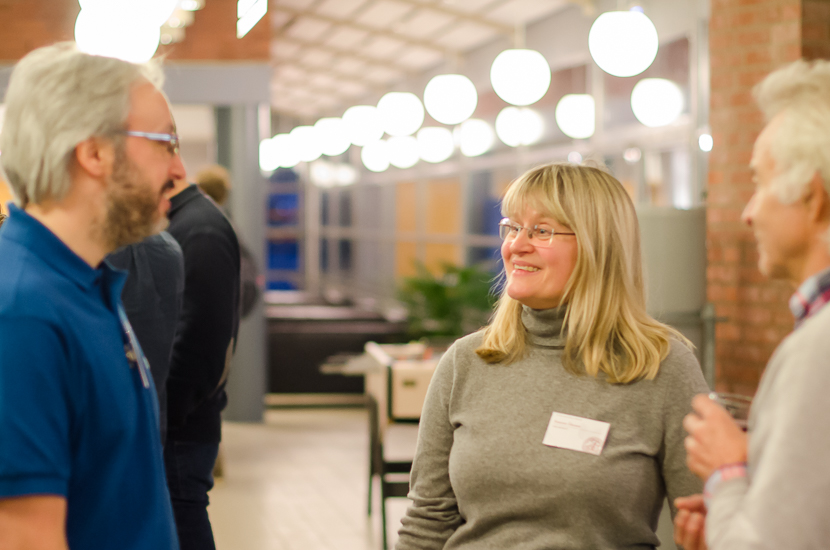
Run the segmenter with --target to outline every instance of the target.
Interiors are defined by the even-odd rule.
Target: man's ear
[[[830,223],[830,196],[820,172],[816,171],[815,175],[808,184],[808,193],[806,197],[809,218],[817,223]]]
[[[113,144],[98,137],[91,137],[76,145],[74,153],[75,159],[80,169],[86,172],[93,178],[98,179],[105,177],[111,174],[115,158],[115,153]]]

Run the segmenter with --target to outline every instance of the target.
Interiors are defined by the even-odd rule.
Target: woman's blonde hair
[[[672,336],[689,346],[689,342],[675,330],[653,319],[646,311],[638,220],[631,200],[619,181],[598,168],[568,164],[549,164],[530,170],[510,185],[502,202],[502,214],[509,217],[522,213],[527,207],[550,216],[573,231],[577,240],[577,257],[574,269],[566,285],[560,305],[566,307],[563,329],[565,340],[563,363],[570,371],[597,377],[601,371],[609,383],[627,383],[642,379],[652,379],[657,375],[661,361],[668,355]],[[527,334],[521,319],[522,304],[508,296],[506,283],[492,321],[483,331],[483,343],[475,352],[489,363],[513,363],[527,353]]]

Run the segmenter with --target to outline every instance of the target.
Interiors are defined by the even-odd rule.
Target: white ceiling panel
[[[373,82],[380,84],[389,84],[401,79],[404,75],[399,71],[394,70],[381,67],[377,67],[367,71],[364,75],[365,78]]]
[[[452,9],[469,13],[482,13],[487,10],[505,3],[506,0],[453,0],[448,2],[444,2],[445,6]],[[537,0],[540,2],[544,2],[546,0]]]
[[[348,97],[355,98],[367,94],[370,89],[367,87],[359,84],[355,82],[341,81],[339,84],[339,90],[341,94]]]
[[[367,65],[364,61],[351,57],[340,57],[332,65],[338,72],[346,74],[359,74],[365,70]]]
[[[274,30],[280,29],[286,25],[292,18],[292,16],[290,13],[282,11],[274,10],[271,14],[270,19],[272,27]]]
[[[319,73],[313,74],[309,80],[311,84],[317,87],[330,89],[334,87],[337,82],[335,78],[328,74],[323,72]]]
[[[377,59],[389,59],[399,54],[404,48],[405,44],[399,40],[383,36],[377,36],[370,39],[359,50],[367,56]]]
[[[570,3],[566,0],[509,0],[494,9],[486,11],[486,18],[497,22],[515,24],[527,24],[560,10]]]
[[[361,30],[348,27],[337,27],[325,40],[326,44],[343,49],[355,49],[367,39],[368,33]]]
[[[295,21],[295,23],[290,26],[286,32],[287,35],[306,41],[320,40],[324,35],[330,31],[332,24],[328,22],[305,16]]]
[[[276,67],[274,73],[276,77],[285,81],[302,81],[306,79],[308,75],[305,71],[298,67],[293,65],[281,65]]]
[[[402,54],[402,55],[396,58],[396,62],[407,68],[414,70],[424,70],[433,66],[440,62],[443,58],[443,54],[435,50],[418,47],[407,47]]]
[[[324,0],[316,9],[317,12],[332,17],[343,19],[351,16],[362,6],[366,5],[368,0]]]
[[[398,21],[405,15],[414,9],[412,5],[392,0],[378,0],[360,12],[356,19],[358,23],[368,26],[380,29],[389,27]]]
[[[496,32],[491,28],[474,22],[464,22],[453,26],[451,30],[435,39],[437,43],[449,49],[463,52],[483,44],[493,39],[497,36]]]
[[[279,6],[284,6],[295,9],[301,10],[305,10],[312,6],[317,0],[277,0],[276,4]]]
[[[294,42],[282,41],[273,41],[270,48],[272,57],[279,59],[292,59],[297,57],[302,49],[300,45]]]
[[[312,48],[305,51],[299,58],[301,62],[313,67],[328,67],[331,63],[334,57],[332,53],[318,49]]]
[[[396,25],[395,31],[410,37],[419,38],[425,38],[435,33],[453,22],[456,18],[447,14],[427,9],[421,9]]]

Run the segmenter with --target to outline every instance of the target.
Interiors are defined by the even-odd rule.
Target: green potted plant
[[[479,267],[474,266],[462,267],[447,263],[442,264],[442,273],[436,277],[423,264],[419,263],[417,267],[418,275],[406,278],[402,281],[399,292],[399,298],[407,308],[410,335],[414,338],[426,337],[432,341],[451,341],[479,329],[487,323],[492,312],[496,297],[491,289],[493,278],[492,274]]]

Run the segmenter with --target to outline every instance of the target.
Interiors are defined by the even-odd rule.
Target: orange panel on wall
[[[414,242],[397,242],[395,254],[396,256],[396,278],[416,276],[417,272],[415,265],[417,257],[417,244]]]
[[[427,193],[426,232],[434,234],[458,234],[460,230],[461,204],[461,182],[455,178],[447,180],[433,180],[427,183]]]
[[[396,226],[398,232],[415,232],[417,228],[418,203],[417,198],[417,184],[414,182],[399,182],[396,187]]]
[[[427,243],[425,246],[425,265],[429,271],[435,275],[443,274],[442,266],[447,263],[460,266],[461,262],[460,246],[455,244],[433,243]]]

